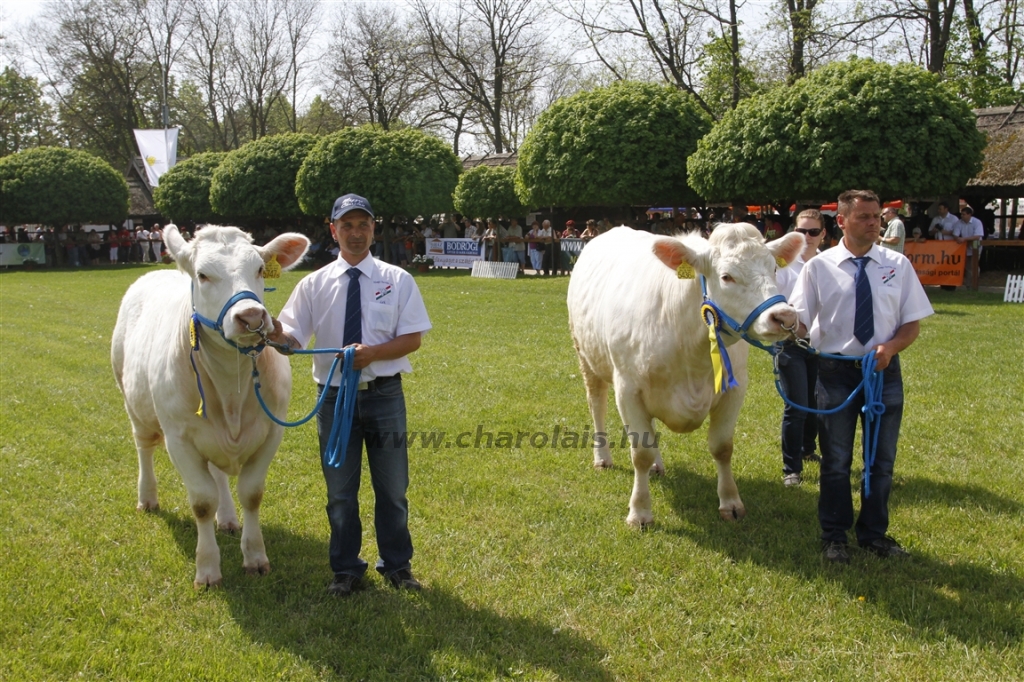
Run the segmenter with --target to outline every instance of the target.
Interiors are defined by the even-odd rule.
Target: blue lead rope
[[[296,421],[290,422],[280,419],[272,414],[262,397],[259,373],[256,367],[256,357],[252,356],[255,393],[260,405],[271,420],[277,424],[286,427],[295,427],[307,422],[318,413],[324,401],[339,362],[342,362],[341,380],[334,409],[334,418],[324,453],[324,465],[337,468],[343,465],[353,422],[360,372],[353,370],[355,348],[291,350],[289,354],[317,354],[332,353],[336,355],[331,365],[325,385],[312,411],[304,417]]]
[[[871,350],[861,358],[821,353],[807,345],[806,350],[822,358],[850,361],[860,360],[862,364],[862,381],[840,405],[831,409],[823,410],[795,404],[783,392],[778,364],[778,355],[781,347],[777,345],[770,350],[773,357],[773,369],[775,376],[775,385],[780,396],[786,404],[796,409],[813,414],[826,415],[833,414],[847,408],[859,392],[864,390],[864,404],[861,409],[864,417],[862,441],[864,468],[864,497],[870,497],[870,473],[876,457],[881,415],[885,412],[885,406],[882,400],[883,380],[883,371],[876,371],[875,351]]]

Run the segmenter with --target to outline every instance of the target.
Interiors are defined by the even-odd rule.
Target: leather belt
[[[400,374],[389,376],[379,377],[367,382],[360,382],[358,385],[358,390],[362,391],[371,389],[375,390],[395,380],[400,380],[401,376]]]

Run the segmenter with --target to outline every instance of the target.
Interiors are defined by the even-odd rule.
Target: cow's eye
[[[724,274],[720,277],[722,281],[728,283],[732,283],[736,280],[730,275],[728,274]]]
[[[209,277],[206,275],[200,272],[199,274],[198,272],[198,278],[200,282],[205,282],[209,281]]]
[[[264,267],[260,266],[258,273],[258,278],[264,278]]]

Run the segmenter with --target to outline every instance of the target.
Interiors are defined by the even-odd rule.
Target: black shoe
[[[822,551],[824,558],[829,562],[833,564],[850,564],[850,558],[847,549],[847,544],[840,542],[824,542]]]
[[[410,590],[417,591],[422,589],[421,584],[414,578],[410,569],[400,569],[387,575],[386,578],[393,587],[398,590]]]
[[[819,455],[812,451],[808,453],[804,453],[802,457],[803,460],[817,463],[821,463],[821,459]]]
[[[328,593],[337,596],[349,596],[353,592],[362,588],[362,580],[361,576],[350,574],[337,574],[333,581],[328,587]]]
[[[900,557],[909,557],[909,552],[900,546],[899,543],[889,536],[876,539],[862,546],[862,549],[872,553],[881,558]]]

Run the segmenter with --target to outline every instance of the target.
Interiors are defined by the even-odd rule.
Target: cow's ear
[[[779,239],[767,243],[766,245],[769,251],[775,256],[776,262],[779,268],[785,267],[792,263],[803,250],[806,245],[806,240],[804,236],[797,232],[792,232]]]
[[[191,248],[187,241],[182,237],[176,225],[172,224],[167,224],[163,230],[163,238],[168,252],[178,265],[180,269],[187,271],[187,265],[189,262],[187,255]]]
[[[280,235],[264,246],[256,247],[265,263],[269,262],[274,255],[277,261],[283,270],[288,270],[299,263],[310,247],[310,240],[302,234],[289,232]]]
[[[681,279],[693,279],[696,275],[700,260],[700,255],[678,239],[670,238],[662,238],[655,241],[652,249],[655,256],[669,268],[676,272],[677,276]]]

